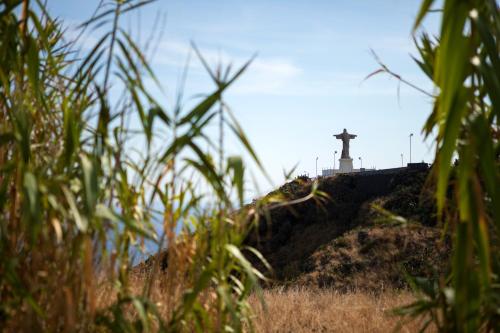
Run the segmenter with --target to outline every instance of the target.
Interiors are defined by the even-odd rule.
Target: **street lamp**
[[[404,167],[403,157],[403,153],[401,153],[401,159],[402,167]]]
[[[411,146],[411,141],[413,140],[411,140],[413,136],[413,133],[410,133],[409,137],[410,143],[410,155],[409,162],[412,163],[412,158],[411,160],[412,155]]]
[[[335,171],[335,164],[337,151],[335,151],[334,154],[334,164],[333,168]]]
[[[362,169],[362,158],[360,157],[357,158],[359,159],[361,164],[360,169]]]
[[[318,170],[317,166],[318,160],[319,157],[316,157],[316,179],[318,176]]]

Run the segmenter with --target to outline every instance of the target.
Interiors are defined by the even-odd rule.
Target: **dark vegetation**
[[[405,272],[412,275],[430,277],[444,272],[449,252],[449,238],[441,238],[441,229],[436,227],[436,209],[432,196],[432,192],[426,184],[429,170],[414,170],[408,169],[382,174],[352,174],[318,179],[317,190],[327,194],[330,198],[321,202],[310,200],[291,206],[271,209],[268,220],[263,216],[258,228],[247,239],[248,243],[258,248],[274,269],[271,284],[304,285],[345,289],[366,289],[375,290],[386,287],[406,288]],[[282,196],[291,201],[304,197],[311,192],[315,182],[309,179],[297,178],[266,197]]]
[[[409,288],[406,275],[438,279],[440,273],[447,273],[450,247],[450,238],[442,236],[442,229],[437,227],[436,207],[432,195],[433,191],[429,182],[429,169],[398,169],[382,173],[350,174],[321,178],[317,182],[307,177],[301,176],[287,183],[258,201],[268,203],[260,216],[259,223],[248,236],[245,243],[258,249],[273,269],[268,274],[269,280],[266,286],[309,287],[332,288],[339,291],[358,290],[379,291],[390,288],[394,289]],[[306,200],[298,203],[273,208],[273,202],[294,202],[307,196],[314,191],[322,193],[324,200]],[[150,258],[134,268],[136,272],[148,272],[156,260]],[[249,260],[264,273],[268,269],[251,253],[246,253]],[[167,256],[163,253],[158,256],[162,270],[166,270],[168,263]],[[258,210],[256,203],[244,207],[244,211]]]

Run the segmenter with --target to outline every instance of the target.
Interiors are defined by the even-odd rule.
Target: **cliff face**
[[[436,219],[432,193],[426,185],[428,169],[400,169],[388,172],[342,175],[320,179],[318,189],[328,194],[330,199],[321,204],[311,200],[289,207],[283,207],[272,210],[268,221],[263,217],[259,227],[248,237],[248,243],[258,248],[274,269],[271,284],[300,285],[346,289],[353,288],[377,290],[384,287],[398,288],[406,285],[403,271],[416,276],[430,276],[447,269],[444,265],[449,251],[449,241],[441,236],[441,229],[436,228]],[[312,181],[308,179],[296,179],[268,195],[280,194],[291,200],[306,196],[311,191]],[[390,216],[389,211],[396,216]]]

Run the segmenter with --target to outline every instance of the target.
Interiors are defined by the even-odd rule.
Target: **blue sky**
[[[416,54],[411,37],[411,30],[420,2],[415,0],[339,1],[301,1],[285,0],[225,1],[159,1],[124,19],[123,24],[131,29],[143,42],[153,28],[153,21],[158,12],[166,15],[163,38],[158,41],[156,54],[152,61],[153,67],[167,90],[166,105],[171,105],[189,49],[189,42],[194,41],[213,65],[219,59],[226,63],[242,64],[256,52],[258,56],[249,69],[226,95],[226,99],[245,130],[276,186],[283,182],[283,169],[289,170],[298,163],[297,173],[308,172],[311,176],[315,176],[315,161],[318,156],[318,169],[333,166],[333,151],[341,152],[341,142],[332,137],[344,128],[358,136],[351,144],[351,155],[354,159],[355,167],[360,167],[358,157],[362,157],[364,167],[387,168],[401,166],[401,152],[406,163],[409,158],[409,133],[413,132],[412,160],[432,162],[433,148],[430,141],[424,142],[420,133],[424,122],[431,110],[431,100],[417,91],[401,85],[398,101],[397,81],[383,75],[362,82],[366,76],[379,67],[370,52],[372,48],[390,68],[408,80],[431,92],[433,87],[411,59],[410,54]],[[55,0],[48,3],[52,14],[64,19],[71,25],[89,18],[99,1],[81,1]],[[213,85],[197,61],[192,59],[186,89],[187,95],[212,91]],[[242,150],[230,136],[227,143],[228,153],[237,153]],[[257,171],[256,176],[261,192],[272,188]],[[425,21],[426,30],[436,32],[438,22],[431,17]],[[93,36],[88,36],[88,43],[92,42]]]

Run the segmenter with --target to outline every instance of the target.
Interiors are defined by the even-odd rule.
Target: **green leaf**
[[[492,140],[493,135],[485,118],[484,115],[480,115],[473,124],[473,129],[474,137],[477,141],[478,154],[480,157],[479,162],[479,166],[482,172],[481,175],[485,185],[486,190],[490,197],[492,205],[493,220],[496,224],[497,232],[500,232],[500,173],[499,169],[494,167],[497,163],[495,160],[495,152]]]
[[[485,88],[487,88],[488,95],[492,103],[492,108],[493,110],[492,115],[497,115],[495,116],[500,117],[500,87],[499,74],[495,70],[495,69],[488,65],[483,62],[480,64],[479,69],[483,79],[484,79]]]
[[[73,157],[75,152],[79,146],[80,143],[79,140],[80,135],[78,125],[79,121],[75,116],[75,110],[69,106],[68,100],[64,99],[62,104],[63,116],[64,142],[64,162],[68,164],[70,163]]]
[[[219,99],[221,92],[225,89],[219,89],[208,96],[196,106],[187,114],[179,120],[178,125],[180,126],[187,123],[192,122],[190,123],[195,123],[204,116]]]
[[[16,125],[14,134],[19,146],[24,163],[28,163],[31,157],[31,118],[28,111],[24,109],[15,110],[13,114],[15,121],[15,125]]]
[[[495,77],[498,78],[500,71],[500,61],[498,45],[498,40],[495,39],[494,32],[489,26],[489,18],[485,16],[485,14],[482,10],[477,17],[471,19],[476,25],[477,27],[486,51],[489,57],[488,57],[492,67],[493,73],[496,73]]]
[[[106,219],[114,222],[118,222],[121,220],[120,219],[119,215],[114,212],[108,207],[102,204],[97,204],[96,207],[95,212],[95,216],[99,218]]]
[[[120,28],[120,32],[124,35],[128,43],[128,44],[134,52],[140,61],[142,65],[146,70],[157,86],[162,91],[162,87],[157,77],[154,73],[144,55],[128,33],[124,30]]]
[[[471,50],[470,46],[471,40],[463,35],[464,26],[469,10],[467,3],[460,1],[454,1],[450,0],[445,2],[445,6],[441,34],[440,45],[436,59],[435,74],[435,82],[441,88],[440,101],[440,105],[439,120],[444,120],[450,112],[453,103],[466,78],[466,68],[470,66]]]
[[[95,208],[97,202],[98,194],[97,165],[96,167],[95,161],[89,159],[86,155],[82,154],[80,158],[81,158],[81,163],[83,174],[83,182],[85,194],[86,201],[87,213],[90,217],[94,214]]]
[[[186,293],[184,295],[181,310],[183,312],[176,312],[173,317],[172,321],[179,321],[183,316],[191,311],[199,294],[209,286],[209,284],[213,277],[214,271],[212,266],[209,266],[204,268],[204,269],[196,280],[192,289],[186,290]]]
[[[201,163],[192,159],[186,158],[185,161],[188,165],[190,165],[200,172],[214,190],[218,197],[222,199],[223,201],[227,202],[228,200],[221,180],[218,176],[213,167],[210,167],[207,161]]]
[[[34,174],[28,171],[24,173],[23,182],[23,186],[25,193],[25,197],[27,201],[27,205],[29,214],[30,225],[33,226],[33,231],[39,228],[35,226],[40,222],[41,212],[40,202],[39,195],[39,189],[37,180]]]
[[[238,156],[230,156],[227,160],[227,171],[232,171],[233,176],[232,178],[232,182],[236,187],[238,195],[238,199],[241,207],[243,206],[244,194],[244,168],[242,159]]]
[[[434,1],[435,0],[423,0],[419,12],[417,15],[413,28],[413,30],[416,30],[420,25],[424,17],[425,17]]]
[[[457,94],[452,105],[451,106],[446,118],[444,130],[444,135],[440,149],[437,158],[438,175],[436,196],[437,196],[438,212],[440,215],[444,207],[448,185],[448,181],[451,167],[451,159],[456,147],[456,143],[460,129],[462,118],[466,111],[466,103],[469,92],[463,87]]]
[[[39,66],[40,60],[39,58],[36,40],[33,38],[29,38],[28,40],[27,55],[27,59],[28,77],[33,90],[36,94],[37,98],[41,96],[41,92],[42,90],[39,84]]]
[[[132,300],[132,303],[137,312],[137,313],[142,324],[142,329],[146,332],[150,331],[149,330],[149,322],[146,309],[145,308],[143,304],[139,299],[134,297]]]
[[[70,211],[76,224],[78,229],[82,232],[87,232],[88,222],[86,218],[81,216],[79,211],[73,194],[66,186],[62,186],[61,188],[65,196],[65,197],[70,209]]]
[[[255,255],[259,260],[266,268],[270,272],[274,271],[273,270],[273,269],[269,263],[265,258],[258,250],[254,248],[249,246],[245,246],[244,249],[249,251]]]
[[[228,309],[231,316],[233,323],[237,324],[236,330],[237,332],[241,331],[239,327],[241,323],[241,321],[237,311],[234,305],[230,295],[225,285],[221,285],[216,288],[217,293],[222,300],[223,303],[227,309]]]
[[[166,113],[164,109],[159,106],[156,106],[151,108],[149,113],[159,117],[165,124],[165,125],[169,126],[171,124],[171,120]]]
[[[229,108],[226,108],[228,114],[230,118],[231,122],[226,122],[232,131],[243,145],[252,158],[266,178],[272,183],[271,179],[262,164],[251,144],[237,120],[232,113]]]
[[[264,279],[264,277],[258,270],[254,269],[250,263],[244,256],[239,249],[239,248],[232,244],[226,244],[225,249],[230,253],[232,257],[236,259],[236,260],[243,269],[246,275],[251,281],[252,285],[257,286],[258,284],[258,278]]]

